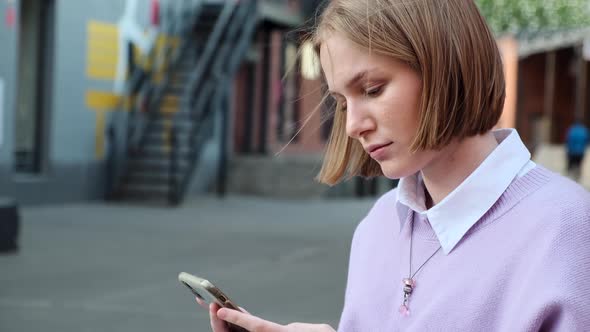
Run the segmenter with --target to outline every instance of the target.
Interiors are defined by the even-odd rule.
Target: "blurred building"
[[[331,125],[330,110],[320,103],[325,91],[320,81],[319,64],[302,40],[322,0],[99,0],[69,1],[6,0],[0,2],[3,24],[0,30],[0,40],[5,46],[0,54],[0,196],[11,196],[24,203],[48,203],[102,199],[152,201],[179,203],[188,195],[210,191],[265,195],[273,197],[317,197],[372,194],[390,189],[393,183],[383,179],[367,182],[356,179],[330,189],[313,180],[321,167],[322,153]],[[507,79],[507,101],[499,127],[517,127],[530,149],[543,142],[561,143],[566,128],[576,116],[590,122],[590,111],[587,57],[582,57],[583,40],[590,34],[586,28],[499,38]]]
[[[142,200],[158,197],[178,202],[187,194],[211,190],[217,184],[224,188],[232,156],[240,154],[270,154],[281,146],[309,113],[305,110],[317,101],[319,94],[317,81],[303,79],[298,68],[288,68],[295,62],[299,38],[303,31],[287,33],[295,28],[301,28],[316,9],[318,1],[276,0],[250,0],[234,1],[212,0],[101,0],[67,1],[8,0],[0,2],[0,12],[4,21],[0,30],[0,41],[5,45],[0,55],[0,195],[11,196],[24,203],[49,203],[86,200],[138,198]],[[319,152],[321,140],[310,130],[301,133],[287,151]],[[311,95],[300,98],[300,91]]]
[[[518,38],[518,83],[516,125],[523,139],[532,151],[540,144],[562,144],[565,139],[567,128],[577,119],[590,126],[590,67],[588,63],[590,55],[584,56],[584,45],[589,46],[590,28],[579,28],[577,29],[564,29],[556,31],[543,31],[532,34],[524,34]]]
[[[85,105],[85,92],[94,88],[110,89],[110,84],[106,81],[87,74],[87,48],[89,43],[87,30],[92,20],[117,22],[124,8],[124,2],[95,0],[85,1],[17,0],[0,2],[0,16],[3,21],[0,27],[0,41],[3,45],[0,55],[0,80],[3,84],[3,95],[0,99],[0,195],[14,197],[24,203],[59,202],[100,198],[104,190],[104,161],[95,157],[96,113]]]

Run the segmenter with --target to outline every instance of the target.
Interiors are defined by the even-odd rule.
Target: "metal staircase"
[[[227,125],[228,101],[233,78],[249,47],[257,24],[257,1],[253,0],[201,2],[189,11],[184,24],[179,29],[180,45],[166,56],[165,62],[169,62],[163,78],[157,82],[152,75],[137,84],[143,95],[148,96],[144,109],[135,106],[128,112],[120,112],[111,118],[111,125],[109,129],[110,147],[107,176],[108,180],[107,194],[110,199],[150,201],[154,199],[176,205],[182,201],[190,187],[193,175],[201,160],[201,153],[206,143],[216,139],[224,146],[225,134],[222,127]],[[226,156],[221,153],[219,162],[222,168]],[[201,179],[208,182],[214,179]]]

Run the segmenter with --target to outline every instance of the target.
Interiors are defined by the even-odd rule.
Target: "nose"
[[[347,106],[346,115],[346,132],[348,136],[354,139],[359,139],[364,136],[368,133],[375,130],[376,124],[374,120],[370,115],[368,111],[359,105],[354,105],[349,102]]]

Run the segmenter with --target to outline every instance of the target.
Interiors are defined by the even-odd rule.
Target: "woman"
[[[533,163],[527,150],[514,129],[493,130],[501,115],[505,96],[505,85],[500,55],[493,36],[472,0],[332,0],[324,11],[313,36],[330,93],[337,103],[333,129],[319,180],[331,185],[348,176],[384,176],[400,180],[398,188],[382,196],[355,231],[351,251],[347,289],[339,331],[589,331],[590,325],[590,194],[575,183]],[[210,314],[213,331],[225,331],[224,320],[239,325],[250,331],[334,331],[330,326],[302,324],[279,325],[251,315],[212,306]]]

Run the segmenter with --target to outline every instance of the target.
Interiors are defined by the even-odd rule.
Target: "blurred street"
[[[177,275],[181,270],[197,274],[214,282],[239,304],[254,314],[283,323],[295,321],[337,323],[342,306],[350,241],[354,228],[371,206],[373,201],[272,201],[254,198],[232,197],[222,200],[211,197],[193,198],[180,209],[118,205],[92,204],[26,208],[21,209],[22,227],[20,239],[21,249],[17,255],[0,255],[0,332],[44,331],[139,331],[209,331],[208,314],[198,306],[189,291],[178,283]]]

